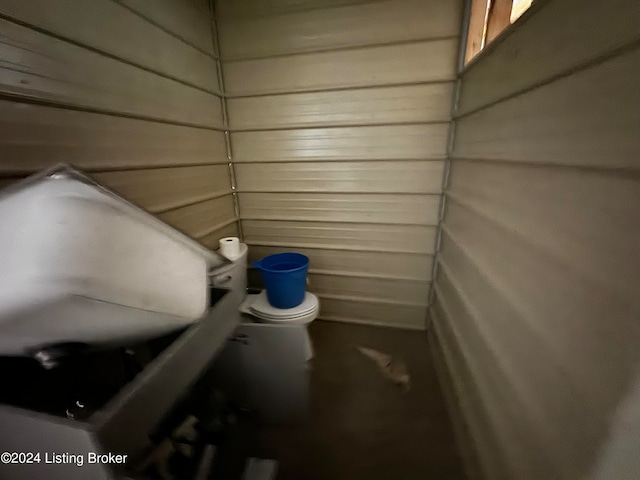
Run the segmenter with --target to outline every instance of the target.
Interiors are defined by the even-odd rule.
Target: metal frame
[[[225,143],[229,170],[234,208],[239,237],[241,241],[244,239],[240,211],[239,199],[237,192],[236,177],[233,159],[233,151],[231,139],[226,98],[224,75],[221,58],[220,42],[214,0],[209,0],[209,7],[211,14],[211,31],[214,51],[216,55],[216,69],[218,78],[218,82],[221,92],[221,98],[223,119]]]
[[[444,168],[437,226],[431,280],[428,294],[427,313],[425,321],[426,330],[429,330],[432,319],[431,310],[435,296],[435,283],[437,279],[439,267],[439,257],[441,245],[442,229],[442,225],[446,211],[447,195],[447,190],[449,183],[451,164],[451,157],[455,138],[456,116],[461,85],[461,75],[465,67],[465,60],[466,46],[468,35],[468,28],[471,14],[472,0],[465,0],[463,11],[461,26],[460,44],[458,50],[457,69],[457,73],[451,101],[451,107],[450,111],[451,117],[447,141],[447,151]]]
[[[86,421],[75,421],[4,405],[0,405],[0,451],[40,453],[43,460],[38,464],[17,465],[0,463],[0,477],[13,480],[32,480],[36,478],[46,478],[50,480],[82,480],[89,478],[100,480],[119,477],[123,465],[84,465],[80,468],[74,464],[44,464],[44,453],[61,453],[82,454],[86,460],[88,452],[122,454],[128,455],[127,462],[137,460],[153,446],[148,436],[208,366],[225,344],[226,340],[241,322],[237,298],[228,290],[224,295],[199,322],[192,325],[184,332],[102,408]]]

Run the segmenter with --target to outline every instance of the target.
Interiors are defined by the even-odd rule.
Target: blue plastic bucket
[[[306,288],[306,280],[309,261],[307,256],[297,253],[281,253],[268,256],[261,260],[254,262],[253,266],[259,270],[264,282],[268,301],[273,307],[285,309],[295,307],[301,304],[304,299]]]

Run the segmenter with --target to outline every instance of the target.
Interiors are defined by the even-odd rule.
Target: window
[[[465,65],[473,58],[488,44],[494,39],[508,26],[519,18],[532,4],[534,0],[471,0],[471,12],[469,21],[467,45],[465,59]]]

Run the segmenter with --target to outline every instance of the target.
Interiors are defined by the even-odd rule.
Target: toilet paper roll
[[[227,239],[221,239],[219,253],[229,259],[231,263],[218,267],[209,273],[211,285],[220,288],[231,290],[231,295],[239,306],[245,298],[247,290],[247,266],[248,246],[243,243],[236,243],[237,238],[231,237]],[[238,245],[239,251],[238,255],[228,254],[222,252],[235,249],[234,245]]]
[[[234,261],[241,257],[244,249],[242,248],[238,237],[226,237],[219,240],[220,250],[219,248],[219,253],[228,259]]]

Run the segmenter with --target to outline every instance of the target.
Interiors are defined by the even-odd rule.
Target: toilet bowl
[[[249,316],[255,321],[262,323],[285,326],[303,326],[305,331],[305,354],[307,362],[314,357],[314,352],[310,336],[307,327],[318,315],[319,311],[319,300],[315,295],[309,292],[305,292],[305,296],[303,302],[296,307],[288,309],[281,309],[271,306],[268,301],[265,290],[257,294],[248,294],[244,301],[240,306],[240,311]]]
[[[263,291],[258,294],[249,294],[239,308],[241,312],[252,316],[264,323],[284,324],[295,325],[307,325],[317,317],[319,310],[319,302],[317,297],[309,292],[305,292],[304,300],[301,304],[295,307],[287,309],[282,309],[271,306],[268,301],[266,291]]]
[[[304,327],[306,334],[305,348],[307,360],[313,358],[313,350],[308,332],[306,327],[318,316],[320,307],[318,296],[306,291],[302,303],[295,307],[286,309],[277,308],[270,305],[265,290],[257,294],[247,294],[247,245],[241,244],[241,254],[228,265],[217,269],[211,273],[211,284],[217,287],[230,289],[231,293],[238,303],[239,310],[244,316],[246,321],[251,322],[293,327],[294,326]]]

